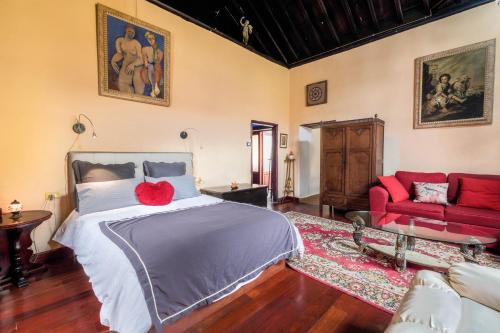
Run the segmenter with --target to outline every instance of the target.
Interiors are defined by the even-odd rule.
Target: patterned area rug
[[[414,265],[408,263],[408,268],[404,273],[399,273],[393,270],[393,259],[367,249],[365,254],[360,253],[352,238],[353,227],[348,223],[336,221],[295,212],[289,212],[285,214],[298,228],[303,238],[305,247],[305,254],[303,259],[296,259],[289,261],[289,265],[294,269],[390,313],[394,313],[397,309],[401,299],[408,289],[409,284],[417,269]],[[464,261],[458,248],[441,243],[417,239],[415,250],[450,263]],[[384,245],[395,244],[395,235],[387,232],[366,228],[363,234],[363,241],[367,243],[376,243]],[[479,257],[480,264],[487,266],[500,268],[500,257],[489,254],[484,254]]]

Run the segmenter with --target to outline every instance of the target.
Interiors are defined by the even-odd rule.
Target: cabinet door
[[[321,192],[323,195],[334,194],[344,194],[344,166],[345,154],[344,150],[345,136],[345,128],[328,128],[326,127],[321,129],[321,179]]]
[[[351,196],[366,196],[368,193],[371,177],[372,149],[372,126],[360,125],[356,126],[350,126],[346,128],[346,195]]]

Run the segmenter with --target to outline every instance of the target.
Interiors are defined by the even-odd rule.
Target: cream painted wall
[[[320,175],[318,171],[320,168],[320,128],[312,129],[305,127],[299,127],[298,138],[298,149],[300,153],[298,160],[300,167],[298,177],[298,189],[297,193],[300,198],[308,197],[314,195],[319,194],[320,190]]]
[[[290,71],[290,88],[291,140],[296,150],[300,146],[299,125],[322,120],[343,120],[370,117],[377,113],[385,122],[385,143],[384,174],[392,174],[395,170],[438,171],[448,172],[456,171],[500,174],[500,82],[500,52],[497,48],[495,76],[496,80],[494,91],[496,99],[494,103],[493,124],[486,126],[427,129],[413,130],[413,105],[414,59],[419,57],[473,43],[496,38],[498,47],[500,40],[500,8],[491,3],[372,43],[295,68]],[[307,83],[328,79],[328,104],[311,107],[305,107],[304,87]],[[297,168],[299,176],[301,166]]]
[[[5,211],[9,202],[15,198],[23,202],[26,209],[41,209],[44,205],[44,193],[48,191],[65,192],[65,155],[75,138],[71,127],[79,113],[86,113],[97,126],[98,139],[92,140],[89,132],[82,136],[75,146],[76,150],[131,151],[183,151],[192,149],[195,154],[197,173],[203,180],[203,186],[226,184],[232,180],[250,182],[250,149],[245,145],[250,139],[250,123],[251,119],[278,123],[280,132],[289,132],[289,71],[258,56],[233,43],[142,0],[133,0],[102,0],[101,3],[170,31],[172,35],[172,78],[171,107],[162,107],[98,96],[95,8],[95,0],[33,0],[29,1],[1,0],[0,5],[0,30],[4,31],[0,61],[3,65],[0,95],[0,150],[2,158],[0,165],[0,205]],[[56,210],[58,216],[37,228],[33,234],[38,252],[48,249],[47,242],[66,211],[58,206],[65,201],[57,201],[55,207],[50,202],[47,207]],[[179,132],[186,127],[194,127],[200,131],[192,134],[193,141],[187,144],[179,138]],[[284,150],[279,149],[279,182],[282,189]]]

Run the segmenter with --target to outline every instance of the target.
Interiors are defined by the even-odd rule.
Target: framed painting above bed
[[[99,95],[164,106],[170,106],[170,32],[105,6],[97,3],[96,7],[97,15],[97,37],[99,84]]]
[[[422,57],[415,60],[414,129],[437,127],[481,125],[492,124],[495,45],[495,39],[469,45]]]

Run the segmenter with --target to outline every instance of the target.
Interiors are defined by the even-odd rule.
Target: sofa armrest
[[[460,321],[461,311],[461,299],[459,294],[453,290],[451,286],[447,283],[445,276],[436,272],[422,270],[418,272],[412,281],[410,288],[401,301],[400,305],[385,333],[404,333],[448,332],[452,333],[456,332]]]
[[[454,288],[457,293],[478,303],[482,304],[495,310],[500,312],[500,270],[494,268],[482,266],[472,263],[463,262],[452,265],[448,272],[449,283]]]
[[[370,210],[372,211],[381,212],[386,212],[386,206],[389,200],[389,194],[386,189],[380,186],[374,186],[370,188],[369,193]]]

